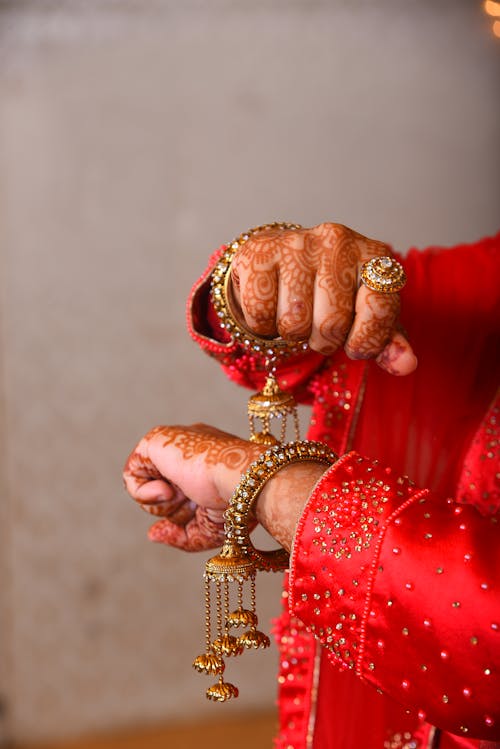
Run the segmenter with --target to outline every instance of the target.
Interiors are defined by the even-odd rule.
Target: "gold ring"
[[[295,353],[308,347],[307,342],[303,341],[294,342],[285,340],[281,338],[265,338],[257,336],[237,320],[233,310],[234,304],[230,281],[231,263],[238,249],[248,241],[251,237],[259,232],[272,229],[287,230],[298,230],[302,228],[299,224],[276,222],[256,227],[245,232],[228,244],[212,273],[211,284],[211,298],[221,326],[231,335],[232,339],[247,349],[262,353],[273,359],[277,354],[284,355]]]
[[[361,280],[367,287],[376,292],[388,294],[399,292],[406,284],[407,278],[402,265],[396,260],[389,256],[380,256],[373,258],[362,265],[360,274]]]

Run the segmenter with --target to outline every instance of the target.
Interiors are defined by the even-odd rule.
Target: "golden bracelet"
[[[231,263],[237,251],[253,236],[261,232],[269,230],[299,230],[303,227],[298,224],[283,222],[274,222],[249,229],[227,245],[223,254],[212,272],[211,283],[211,298],[221,326],[236,340],[243,346],[256,352],[265,354],[268,358],[294,353],[307,347],[307,343],[287,341],[281,338],[263,338],[248,330],[236,317],[233,311],[234,301],[232,297],[230,279]]]
[[[297,441],[300,437],[298,417],[295,400],[291,394],[284,391],[276,378],[276,365],[278,360],[308,348],[307,341],[287,341],[282,338],[262,338],[246,328],[235,316],[230,278],[232,261],[237,251],[253,236],[261,232],[272,230],[288,231],[302,229],[300,224],[282,222],[274,222],[255,227],[243,233],[227,245],[212,273],[211,280],[211,299],[220,324],[242,348],[263,356],[262,363],[268,375],[263,389],[249,399],[248,412],[250,427],[250,440],[265,445],[270,446],[286,440],[287,418],[291,414],[294,424],[294,436]],[[271,433],[270,422],[274,418],[282,420],[279,440]],[[260,431],[256,428],[256,420],[263,422]]]
[[[255,579],[257,571],[273,571],[284,570],[288,565],[288,553],[282,548],[271,551],[262,551],[255,548],[251,542],[249,530],[249,516],[255,502],[267,481],[286,466],[307,461],[318,462],[330,467],[339,457],[323,443],[304,440],[275,446],[266,450],[246,471],[231,497],[225,516],[225,541],[220,554],[207,561],[205,571],[206,624],[206,652],[195,659],[193,666],[202,673],[219,675],[219,680],[206,691],[207,699],[223,702],[239,694],[236,686],[224,680],[222,675],[225,669],[224,657],[240,655],[247,648],[267,648],[270,643],[268,636],[257,630],[258,620],[256,612]],[[211,586],[214,582],[216,590],[216,637],[212,640]],[[246,581],[250,581],[250,606],[246,609],[243,604],[243,586]],[[238,636],[231,634],[231,630],[243,626],[249,629]],[[230,583],[237,583],[236,593],[231,596]],[[236,597],[236,608],[232,610],[231,600]]]

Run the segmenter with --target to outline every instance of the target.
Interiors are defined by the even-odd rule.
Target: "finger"
[[[144,438],[132,452],[127,459],[123,472],[123,479],[127,490],[134,499],[147,501],[154,500],[157,496],[166,499],[170,499],[173,495],[171,487],[152,460],[145,453],[147,449],[147,444]]]
[[[241,270],[239,279],[240,283],[239,294],[241,309],[246,326],[255,334],[261,336],[277,336],[277,330],[276,322],[278,289],[278,272],[276,266],[258,267],[253,263]]]
[[[279,260],[279,273],[277,315],[277,327],[280,335],[287,340],[297,340],[309,338],[312,325],[314,283],[316,272],[314,254],[310,250],[310,242],[307,234],[297,233],[291,233],[286,236],[286,241],[280,249]]]
[[[277,319],[277,329],[280,335],[286,340],[299,340],[309,338],[312,326],[313,311],[314,273],[308,268],[301,268],[297,264],[292,279],[290,274],[280,273],[278,288]]]
[[[272,230],[262,232],[247,242],[237,253],[232,264],[231,276],[236,295],[238,295],[246,325],[258,336],[274,337],[278,334],[277,321],[278,287],[278,276],[290,277],[290,284],[301,285],[300,278],[293,278],[290,272],[297,264],[297,259],[304,255],[304,231],[276,231]]]
[[[123,481],[128,492],[134,499],[153,500],[157,496],[161,496],[168,500],[172,495],[169,485],[149,456],[144,454],[143,449],[145,440],[141,440],[137,446],[128,457],[123,470]]]
[[[362,285],[357,292],[355,308],[355,315],[353,324],[345,345],[345,350],[348,356],[353,359],[362,359],[375,358],[380,354],[391,339],[396,326],[400,303],[398,294],[384,294],[376,292]]]
[[[131,490],[127,488],[135,500],[145,506],[151,506],[155,504],[166,503],[176,499],[176,494],[175,490],[169,482],[165,480],[152,480],[136,487]],[[133,484],[134,479],[130,482]]]
[[[143,499],[140,497],[134,497],[142,509],[153,515],[167,518],[178,525],[184,525],[193,517],[197,507],[196,503],[188,498],[176,487],[172,487],[173,495],[170,499],[165,499],[164,496],[157,493],[152,489],[151,493],[155,496],[150,499]]]
[[[391,339],[376,360],[378,365],[383,369],[389,373],[396,376],[403,376],[409,374],[415,370],[418,362],[410,344],[401,331],[395,331]]]
[[[150,540],[187,551],[199,551],[217,548],[222,545],[224,538],[224,522],[215,522],[202,508],[198,508],[194,517],[184,527],[180,527],[167,520],[163,520],[154,524],[148,534]]]
[[[144,511],[156,516],[167,517],[177,524],[184,524],[193,516],[196,505],[190,500],[177,488],[172,486],[166,481],[155,480],[141,486],[137,489],[131,489],[127,487],[127,481],[125,482],[127,489],[133,498]]]
[[[196,505],[190,501],[178,487],[172,484],[163,477],[151,459],[140,452],[141,447],[146,449],[146,441],[142,440],[129,457],[126,463],[123,475],[125,486],[130,495],[138,502],[142,509],[155,516],[169,517],[175,523],[185,524],[193,516]]]
[[[312,349],[326,355],[331,354],[345,343],[353,318],[357,280],[355,267],[346,255],[338,252],[326,254],[322,257],[316,278],[314,292],[314,301],[313,324],[309,344]]]

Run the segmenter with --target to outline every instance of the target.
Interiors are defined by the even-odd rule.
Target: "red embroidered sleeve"
[[[338,667],[354,669],[359,676],[417,713],[421,718],[457,734],[499,741],[500,737],[500,545],[498,515],[483,517],[475,508],[443,500],[428,489],[417,489],[408,479],[395,476],[391,469],[350,452],[329,470],[316,487],[298,525],[292,557],[289,592],[290,610],[315,633]]]

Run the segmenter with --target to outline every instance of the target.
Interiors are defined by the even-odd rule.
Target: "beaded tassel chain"
[[[297,410],[294,398],[280,388],[276,378],[276,363],[278,356],[286,356],[308,347],[306,343],[292,343],[279,339],[270,340],[258,338],[236,321],[231,305],[230,268],[232,259],[237,250],[255,233],[267,230],[301,229],[299,225],[275,223],[250,230],[231,243],[216,266],[212,278],[212,300],[223,327],[245,348],[265,355],[267,376],[263,389],[249,398],[248,407],[251,441],[268,447],[264,453],[250,465],[234,492],[225,515],[225,541],[219,554],[208,560],[205,569],[206,637],[206,652],[196,658],[193,665],[199,672],[220,677],[206,692],[207,699],[223,702],[239,695],[236,686],[224,680],[225,658],[240,655],[247,649],[267,648],[270,644],[269,637],[257,629],[255,582],[257,571],[280,571],[288,567],[288,553],[282,548],[271,551],[257,550],[252,544],[249,533],[249,517],[253,506],[265,483],[280,470],[290,464],[306,461],[321,462],[329,467],[338,457],[324,444],[300,440]],[[295,441],[285,444],[288,416],[292,416]],[[273,418],[281,421],[279,440],[270,430]],[[215,586],[216,614],[212,612],[212,591]],[[249,603],[245,604],[245,587],[249,588]],[[245,630],[240,634],[232,634],[237,629]],[[215,623],[215,638],[211,631]],[[262,423],[256,428],[256,419]]]

